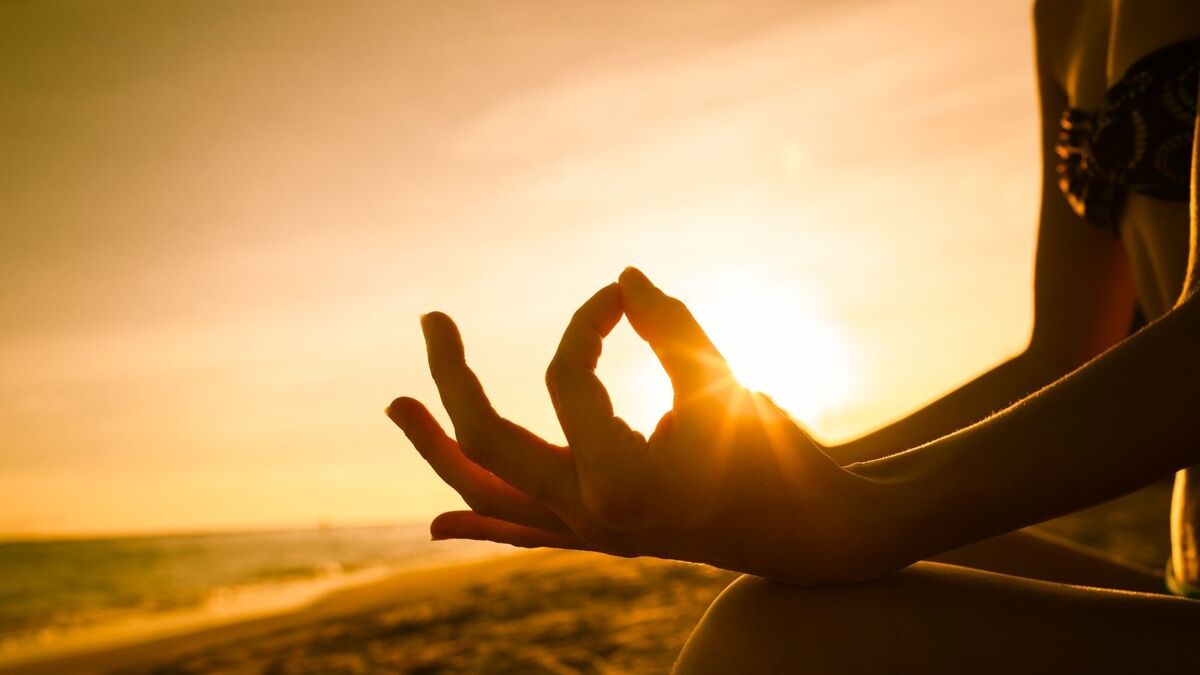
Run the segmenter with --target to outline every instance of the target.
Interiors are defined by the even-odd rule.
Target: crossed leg
[[[1019,530],[954,550],[930,559],[938,562],[1033,579],[1069,584],[1153,593],[1164,593],[1166,589],[1164,580],[1161,575],[1115,559],[1098,550],[1079,545],[1066,539],[1031,530]]]
[[[894,673],[1200,673],[1200,602],[1160,595],[1059,584],[937,563],[920,563],[879,581],[851,586],[811,588],[790,587],[752,577],[742,577],[725,590],[711,606],[682,651],[674,671],[679,675],[732,672],[825,674]]]

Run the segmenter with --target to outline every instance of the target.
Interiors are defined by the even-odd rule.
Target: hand
[[[704,563],[788,582],[821,583],[861,580],[889,571],[878,551],[881,509],[872,483],[840,468],[793,420],[764,395],[745,390],[685,306],[656,288],[632,267],[615,283],[599,291],[574,314],[547,374],[547,385],[569,447],[555,446],[496,414],[465,360],[461,338],[452,320],[436,312],[422,318],[431,372],[458,439],[449,438],[420,402],[400,397],[387,410],[438,475],[461,494],[471,510],[442,514],[430,525],[433,537],[483,539],[516,545],[585,549],[625,556],[646,555]],[[603,339],[623,315],[652,348],[673,383],[674,404],[648,440],[615,415],[608,394],[595,373]]]

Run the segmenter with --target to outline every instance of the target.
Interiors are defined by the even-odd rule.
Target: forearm
[[[1147,328],[1076,371],[1000,413],[958,432],[897,455],[852,466],[848,469],[872,480],[888,505],[890,541],[885,543],[899,559],[917,560],[1104,501],[1136,489],[1200,460],[1200,424],[1196,424],[1195,399],[1200,373],[1200,303],[1190,300]]]
[[[839,464],[845,465],[877,459],[901,449],[916,447],[969,426],[1027,396],[1065,373],[1067,369],[1054,367],[1052,362],[1028,350],[1007,360],[944,396],[897,421],[859,438],[827,449],[827,453]]]

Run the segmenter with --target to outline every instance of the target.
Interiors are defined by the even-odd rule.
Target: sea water
[[[0,542],[0,660],[100,634],[152,634],[163,627],[180,629],[206,622],[298,606],[334,589],[379,578],[400,569],[426,566],[495,554],[505,548],[479,542],[430,542],[425,524],[359,528],[316,528],[308,530]]]

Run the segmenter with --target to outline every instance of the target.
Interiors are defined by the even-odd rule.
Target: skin
[[[825,583],[872,578],[884,571],[850,553],[879,507],[868,482],[840,467],[785,413],[760,394],[749,392],[734,381],[726,364],[682,303],[658,290],[638,271],[629,269],[617,283],[601,289],[574,314],[547,374],[548,389],[569,447],[555,447],[498,415],[490,406],[479,383],[465,363],[461,340],[450,317],[434,312],[423,318],[431,371],[455,428],[457,444],[441,431],[427,410],[413,399],[397,399],[388,412],[440,474],[462,493],[473,511],[444,514],[431,525],[435,537],[487,538],[517,545],[547,545],[688,560],[799,583]],[[636,331],[652,345],[675,389],[675,404],[647,440],[613,415],[611,402],[595,372],[603,338],[625,313]],[[490,471],[498,482],[470,482],[471,462]],[[762,518],[766,513],[789,514],[785,519]],[[486,488],[492,496],[481,501],[478,494]]]
[[[1119,239],[1075,218],[1053,184],[1053,143],[1063,107],[1093,108],[1129,65],[1150,50],[1200,34],[1200,6],[1170,0],[1040,2],[1035,10],[1045,173],[1036,268],[1034,329],[1027,349],[927,408],[862,439],[834,448],[822,447],[765,397],[741,388],[686,307],[632,269],[591,298],[573,317],[546,379],[569,446],[556,447],[497,415],[466,363],[461,339],[450,318],[436,312],[422,318],[432,374],[454,427],[456,442],[413,399],[398,398],[387,411],[438,473],[461,494],[472,510],[442,514],[430,527],[435,538],[459,537],[705,562],[748,574],[717,600],[680,657],[677,672],[785,671],[825,672],[1145,672],[1195,672],[1200,665],[1200,602],[1110,589],[1148,587],[1148,577],[1067,546],[1008,532],[1121,495],[1179,471],[1175,505],[1177,570],[1186,573],[1196,556],[1188,518],[1196,502],[1192,465],[1200,464],[1200,427],[1194,424],[1194,383],[1200,381],[1200,300],[1195,300],[1194,244],[1199,218],[1184,207],[1131,196]],[[623,314],[654,350],[675,387],[675,405],[647,440],[620,421],[594,372],[603,338]],[[1135,302],[1155,321],[1135,335],[1125,336]],[[975,567],[918,563],[936,556]]]
[[[886,428],[828,451],[843,464],[879,458],[899,448],[916,446],[963,428],[1049,384],[1125,339],[1135,305],[1152,321],[1175,306],[1189,276],[1189,260],[1195,260],[1188,204],[1163,202],[1135,194],[1128,195],[1119,239],[1075,217],[1055,185],[1057,159],[1054,150],[1060,112],[1067,106],[1089,110],[1099,107],[1106,91],[1138,59],[1160,47],[1200,36],[1200,5],[1172,0],[1098,2],[1086,0],[1043,0],[1034,7],[1037,71],[1042,112],[1043,188],[1035,279],[1035,322],[1030,342],[1021,353],[932,404]],[[1018,531],[986,544],[941,555],[936,559],[1025,576],[1137,590],[1161,590],[1161,579],[1093,555],[1090,560],[1038,540],[1037,535]],[[1177,577],[1200,583],[1200,554],[1195,524],[1200,522],[1200,470],[1190,469],[1177,474],[1172,509],[1172,560]]]

